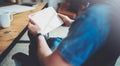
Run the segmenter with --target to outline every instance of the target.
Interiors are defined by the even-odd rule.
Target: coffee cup
[[[8,12],[3,12],[5,13],[1,13],[0,16],[0,27],[5,28],[9,27],[11,23],[11,22],[13,19],[13,18],[12,14]]]

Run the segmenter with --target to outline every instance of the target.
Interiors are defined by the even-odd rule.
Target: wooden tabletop
[[[16,38],[23,30],[23,28],[24,30],[27,25],[29,21],[28,15],[42,9],[44,7],[46,7],[44,6],[48,3],[44,2],[41,2],[37,4],[39,5],[37,6],[36,7],[34,10],[32,10],[25,12],[13,15],[13,21],[11,23],[10,27],[3,29],[0,28],[0,53],[2,53],[6,48],[7,50],[7,48]]]

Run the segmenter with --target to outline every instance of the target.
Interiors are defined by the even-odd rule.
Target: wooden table
[[[27,29],[27,25],[29,21],[28,15],[35,12],[44,8],[47,4],[46,2],[42,2],[38,3],[38,7],[37,5],[36,8],[33,10],[32,10],[21,13],[13,15],[13,21],[11,22],[11,26],[7,28],[3,29],[0,28],[0,63],[2,61],[6,54],[7,55],[9,52],[13,47],[19,40],[26,31]]]

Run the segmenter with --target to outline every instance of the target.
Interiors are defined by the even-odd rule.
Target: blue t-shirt
[[[111,14],[110,10],[111,11],[109,6],[104,4],[95,4],[97,5],[93,5],[93,6],[88,8],[84,13],[76,18],[74,23],[72,24],[70,29],[69,30],[68,36],[61,42],[58,48],[58,51],[59,53],[66,61],[74,66],[80,66],[93,54],[102,46],[104,45],[104,43],[108,36],[110,30],[110,26],[108,22],[109,22],[110,18],[110,12]]]

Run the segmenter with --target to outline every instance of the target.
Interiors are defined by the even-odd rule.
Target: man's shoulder
[[[97,12],[101,12],[99,13],[109,11],[111,7],[109,5],[105,4],[95,4],[91,6],[87,9],[87,11],[96,13]]]

